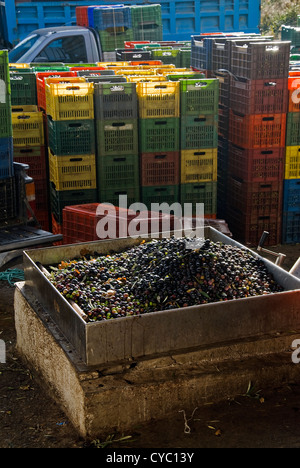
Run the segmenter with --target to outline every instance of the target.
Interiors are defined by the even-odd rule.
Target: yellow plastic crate
[[[164,76],[153,75],[133,76],[129,75],[131,76],[126,77],[128,78],[127,81],[130,82],[137,82],[135,83],[142,82],[158,82],[167,81],[167,78]]]
[[[172,75],[174,73],[180,73],[191,72],[191,69],[187,68],[177,68],[174,66],[172,66],[168,65],[170,66],[161,67],[157,68],[157,73],[160,74],[165,75],[169,75],[171,71]]]
[[[218,151],[217,147],[212,149],[205,149],[183,150],[181,152],[181,184],[186,184],[198,182],[217,182],[217,167]]]
[[[9,63],[9,67],[11,68],[24,69],[30,68],[30,64],[22,63]]]
[[[22,106],[24,107],[12,106],[12,111],[13,142],[14,147],[35,146],[43,146],[45,142],[44,132],[43,113],[38,110],[36,106]]]
[[[98,62],[97,61],[96,66],[101,67],[111,68],[114,67],[125,67],[130,65],[130,63],[126,61],[122,62],[115,61],[117,62]]]
[[[133,69],[121,69],[115,70],[115,74],[118,75],[125,75],[123,76],[130,75],[135,75],[133,76],[142,75],[156,75],[156,70],[154,69],[146,70],[140,69],[136,67],[131,68]]]
[[[285,170],[285,179],[289,180],[294,179],[300,179],[300,146],[287,146],[286,149]]]
[[[57,156],[52,153],[50,149],[48,150],[49,162],[49,173],[50,181],[53,182],[57,191],[96,189],[97,187],[96,162],[96,155]]]
[[[180,82],[171,82],[167,81],[165,82],[158,82],[142,83],[144,82],[137,83],[137,91],[139,107],[139,115],[141,119],[152,118],[176,118],[180,117]]]
[[[53,83],[45,83],[46,103],[47,114],[51,116],[53,120],[71,120],[94,119],[94,84],[85,82],[71,83]]]

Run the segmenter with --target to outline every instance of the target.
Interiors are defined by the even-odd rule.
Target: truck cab
[[[10,63],[47,63],[52,62],[73,63],[92,63],[102,61],[102,55],[100,42],[98,34],[92,29],[79,26],[62,26],[54,28],[46,28],[35,30],[10,51],[9,56]]]

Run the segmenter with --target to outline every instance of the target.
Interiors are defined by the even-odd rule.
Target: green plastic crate
[[[61,65],[50,64],[49,66],[44,64],[39,66],[36,65],[32,67],[32,70],[37,73],[39,72],[43,72],[60,71],[69,71],[69,66]]]
[[[179,73],[181,72],[176,73],[176,72],[172,74],[166,75],[167,80],[170,81],[178,81],[190,79],[188,80],[198,80],[206,77],[205,76],[203,73],[196,72],[190,71],[192,72],[185,72]]]
[[[212,215],[217,213],[217,182],[205,182],[207,183],[193,184],[180,184],[180,202],[183,206],[184,203],[192,203],[192,212],[194,216],[196,213],[196,203],[204,203],[204,215]]]
[[[90,119],[84,120],[54,121],[48,115],[47,119],[48,131],[48,145],[56,156],[90,154],[95,154],[96,149],[95,138],[95,121]]]
[[[213,114],[218,114],[219,100],[219,79],[186,79],[180,81],[181,107],[181,115],[186,116],[193,116]]]
[[[297,112],[293,113],[288,113],[287,115],[286,136],[286,146],[299,146],[300,144],[300,112]]]
[[[161,60],[163,64],[172,64],[176,66],[178,68],[180,68],[181,64],[181,53],[180,49],[170,49],[164,50],[166,49],[154,50],[156,49],[152,50],[152,56],[153,60]]]
[[[139,140],[140,152],[143,153],[178,151],[180,150],[180,118],[152,119],[139,119]]]
[[[138,119],[119,120],[121,121],[97,120],[96,123],[96,136],[98,156],[129,155],[138,154]]]
[[[181,149],[214,148],[218,146],[218,115],[205,115],[201,116],[195,117],[187,116],[188,117],[181,116]]]
[[[0,138],[7,138],[13,136],[12,120],[11,113],[11,106],[9,105],[1,105],[0,103]]]
[[[4,81],[7,87],[6,92],[10,94],[10,83],[9,66],[8,51],[4,50],[0,50],[0,80]]]
[[[120,201],[120,197],[127,197],[122,200],[126,200],[128,209],[133,203],[140,203],[140,186],[136,186],[123,189],[116,189],[98,190],[98,197],[97,201],[100,203],[110,203],[115,206],[119,207],[121,203]]]
[[[133,187],[139,185],[139,155],[121,155],[117,156],[109,156],[99,157],[97,160],[98,184],[98,189],[102,190],[113,189],[124,189]]]
[[[162,212],[169,212],[169,207],[174,203],[179,203],[179,185],[170,185],[166,186],[153,186],[141,187],[141,199],[142,203],[146,205],[148,211],[159,211],[151,204],[157,204],[161,205],[165,202],[168,206],[165,207],[161,206],[160,208]]]
[[[63,221],[63,209],[68,206],[80,205],[82,204],[97,203],[97,190],[95,189],[67,191],[56,191],[54,184],[50,182],[50,200],[51,212],[55,215],[58,222],[60,225]]]
[[[21,70],[23,71],[10,71],[11,93],[11,104],[15,106],[22,105],[37,105],[37,92],[36,77],[35,73]]]
[[[103,52],[113,52],[117,49],[124,49],[124,41],[134,41],[134,33],[132,27],[124,31],[115,31],[111,32],[107,31],[99,31],[99,35],[102,49]]]
[[[151,5],[135,5],[131,6],[131,17],[133,26],[136,27],[146,26],[153,23],[158,24],[162,24],[162,13],[160,4],[155,4]]]
[[[138,105],[136,89],[136,83],[127,82],[129,83],[96,83],[94,87],[94,98],[95,116],[97,120],[130,119],[137,119],[138,115]]]
[[[191,48],[187,48],[189,49],[180,49],[180,67],[183,68],[190,68],[191,66]]]
[[[133,5],[131,8],[131,13],[132,23],[134,34],[134,41],[163,41],[163,30],[162,19],[161,4],[155,4],[153,5]]]
[[[150,28],[150,24],[148,27],[134,28],[134,41],[162,41],[163,39],[163,26],[161,25],[155,25],[157,24],[151,26]]]

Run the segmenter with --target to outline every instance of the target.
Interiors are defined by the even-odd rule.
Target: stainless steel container
[[[126,248],[139,244],[142,239],[127,238],[64,246],[54,247],[24,252],[25,279],[27,287],[55,322],[87,366],[107,365],[112,363],[179,353],[245,339],[253,339],[266,334],[300,329],[300,280],[267,260],[262,259],[279,284],[285,288],[283,292],[267,295],[202,305],[110,320],[103,322],[86,323],[70,304],[56,289],[38,267],[39,262],[46,267],[50,265],[57,264],[64,260],[71,260],[90,253],[107,254],[112,251],[120,252]],[[245,247],[211,227],[205,227],[205,237],[213,241],[245,248]]]

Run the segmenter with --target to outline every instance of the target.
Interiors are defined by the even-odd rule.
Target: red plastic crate
[[[175,185],[180,184],[180,152],[164,152],[159,153],[140,153],[140,182],[141,186]]]
[[[286,113],[278,114],[247,115],[234,112],[230,109],[229,136],[229,140],[238,146],[249,149],[266,148],[281,148],[285,146],[286,130]]]
[[[260,216],[255,219],[250,220],[246,214],[230,207],[227,211],[226,220],[232,233],[234,239],[239,242],[250,247],[257,247],[263,232],[266,231],[270,233],[265,243],[265,247],[275,246],[281,243],[282,235],[282,218],[281,214],[270,216],[271,215]]]
[[[63,228],[61,224],[59,224],[55,217],[53,213],[52,212],[51,219],[51,231],[54,235],[63,234]],[[55,246],[59,246],[64,244],[63,240],[61,241],[59,241],[52,244]]]
[[[48,210],[40,210],[36,209],[35,214],[36,217],[38,221],[41,226],[42,230],[49,232],[50,232],[50,215]]]
[[[94,203],[95,204],[78,205],[64,208],[63,213],[63,229],[64,243],[85,242],[108,238],[110,239],[129,236],[139,231],[142,235],[150,234],[151,230],[151,221],[160,232],[164,226],[163,222],[169,223],[171,232],[174,227],[174,216],[166,214],[150,212],[151,211],[142,211],[138,214],[134,211],[119,207],[113,207],[110,205]],[[106,229],[109,225],[112,229],[104,234],[104,224],[107,223]],[[99,209],[102,211],[97,215]]]
[[[231,174],[248,182],[271,182],[282,181],[284,177],[285,155],[285,148],[279,148],[251,149],[245,149],[230,143],[228,153],[228,170]]]
[[[129,62],[130,66],[150,66],[155,67],[164,65],[163,64],[163,62],[159,60],[148,60],[144,61],[131,61]]]
[[[289,77],[288,82],[288,97],[289,101],[288,108],[288,112],[292,113],[295,112],[300,112],[300,71],[298,76],[295,76]]]
[[[133,49],[135,48],[135,44],[145,44],[145,45],[150,43],[150,41],[125,41],[124,43],[125,49]]]
[[[14,148],[14,161],[23,164],[28,164],[29,166],[28,175],[35,180],[39,180],[41,179],[45,180],[47,178],[47,174],[46,155],[45,146],[38,147],[34,147]]]
[[[52,72],[42,72],[36,73],[37,93],[37,102],[39,110],[46,110],[46,106],[45,85],[45,79],[47,78],[54,77],[52,78],[59,77],[76,77],[77,75],[75,71],[66,71],[58,72],[54,71]]]
[[[265,216],[277,216],[281,215],[282,208],[283,188],[283,181],[257,182],[247,182],[241,179],[231,175],[229,175],[228,182],[228,188],[227,197],[228,207],[239,211],[247,216],[249,222],[255,221],[258,217]]]
[[[108,69],[106,67],[98,66],[94,65],[96,66],[80,66],[70,67],[70,71],[72,72],[76,71],[84,71],[82,70],[89,71],[100,71]]]
[[[89,26],[88,15],[88,6],[80,6],[75,8],[77,9],[75,10],[76,14],[76,24],[79,26],[83,26],[87,27]]]
[[[49,191],[48,186],[49,182],[47,178],[43,178],[45,179],[40,179],[34,180],[35,185],[36,207],[37,211],[43,211],[41,212],[47,211],[48,213],[50,204],[49,199]]]
[[[288,109],[288,80],[286,79],[252,80],[243,78],[237,79],[231,77],[230,90],[230,108],[234,111],[249,115],[250,114],[265,114],[286,113]]]

